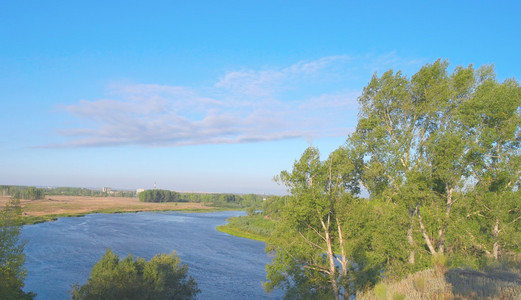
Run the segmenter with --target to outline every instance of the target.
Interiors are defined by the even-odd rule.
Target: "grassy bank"
[[[245,216],[229,218],[228,220],[228,224],[216,227],[218,230],[235,236],[266,242],[267,239],[275,224],[270,220],[259,214],[252,216]]]
[[[374,299],[382,300],[393,299],[461,299],[521,299],[521,264],[511,260],[507,260],[500,263],[494,263],[487,267],[482,271],[458,268],[442,271],[431,269],[418,272],[410,275],[405,279],[398,282],[383,282],[376,285],[373,289],[362,294],[357,295],[357,299],[365,300]]]

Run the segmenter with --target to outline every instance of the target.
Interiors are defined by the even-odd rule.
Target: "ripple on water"
[[[85,283],[95,262],[99,260],[109,247],[122,258],[128,254],[149,259],[156,254],[176,251],[183,263],[189,265],[189,272],[196,280],[202,292],[197,299],[280,299],[282,294],[279,290],[270,295],[265,293],[261,285],[265,278],[265,266],[271,259],[264,253],[264,243],[231,236],[217,231],[214,227],[224,224],[227,217],[242,215],[241,212],[190,213],[168,212],[144,212],[124,214],[96,214],[73,218],[62,218],[55,222],[23,226],[22,238],[28,241],[25,249],[27,274],[24,290],[38,293],[37,299],[65,299],[70,298],[69,292],[73,283]]]

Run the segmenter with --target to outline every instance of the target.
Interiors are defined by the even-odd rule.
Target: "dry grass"
[[[411,275],[407,278],[399,282],[391,283],[380,284],[377,291],[373,290],[357,296],[357,299],[468,299],[521,299],[521,272],[518,270],[495,269],[484,272],[472,270],[456,269],[450,269],[445,274],[429,269]]]
[[[200,203],[187,203],[183,202],[179,203],[174,202],[162,203],[158,203],[140,202],[138,198],[110,197],[96,197],[74,196],[46,196],[46,199],[36,200],[21,200],[24,218],[67,215],[78,215],[99,212],[125,212],[148,211],[185,210],[213,210],[215,209]],[[8,197],[0,197],[0,207],[4,206],[10,198]]]

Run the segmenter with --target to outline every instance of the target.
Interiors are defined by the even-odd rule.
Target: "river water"
[[[264,251],[265,243],[236,237],[217,231],[216,226],[225,224],[228,217],[243,215],[243,212],[187,213],[172,212],[143,212],[119,214],[95,214],[74,218],[61,218],[54,222],[23,226],[22,239],[27,241],[25,249],[27,273],[24,290],[37,293],[36,299],[69,299],[71,287],[74,283],[84,284],[89,276],[91,268],[103,255],[107,248],[111,248],[121,259],[130,253],[135,257],[142,257],[148,260],[156,254],[176,251],[182,262],[189,266],[189,274],[195,278],[201,291],[197,299],[279,299],[283,293],[277,291],[266,295],[261,284],[265,279],[265,266],[271,259]]]

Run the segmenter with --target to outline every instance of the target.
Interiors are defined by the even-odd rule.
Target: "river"
[[[240,212],[189,213],[171,212],[143,212],[119,214],[93,214],[82,217],[70,218],[61,218],[54,222],[23,226],[22,239],[27,241],[25,249],[27,273],[24,290],[37,293],[36,299],[69,299],[71,287],[74,283],[85,284],[91,269],[109,247],[122,258],[130,253],[135,257],[142,257],[148,260],[156,254],[176,251],[182,262],[189,266],[189,274],[195,278],[201,291],[197,299],[279,299],[282,295],[281,290],[270,294],[265,293],[261,284],[265,279],[265,266],[271,259],[264,251],[265,243],[236,237],[217,231],[216,226],[225,224],[226,218],[245,214]]]

